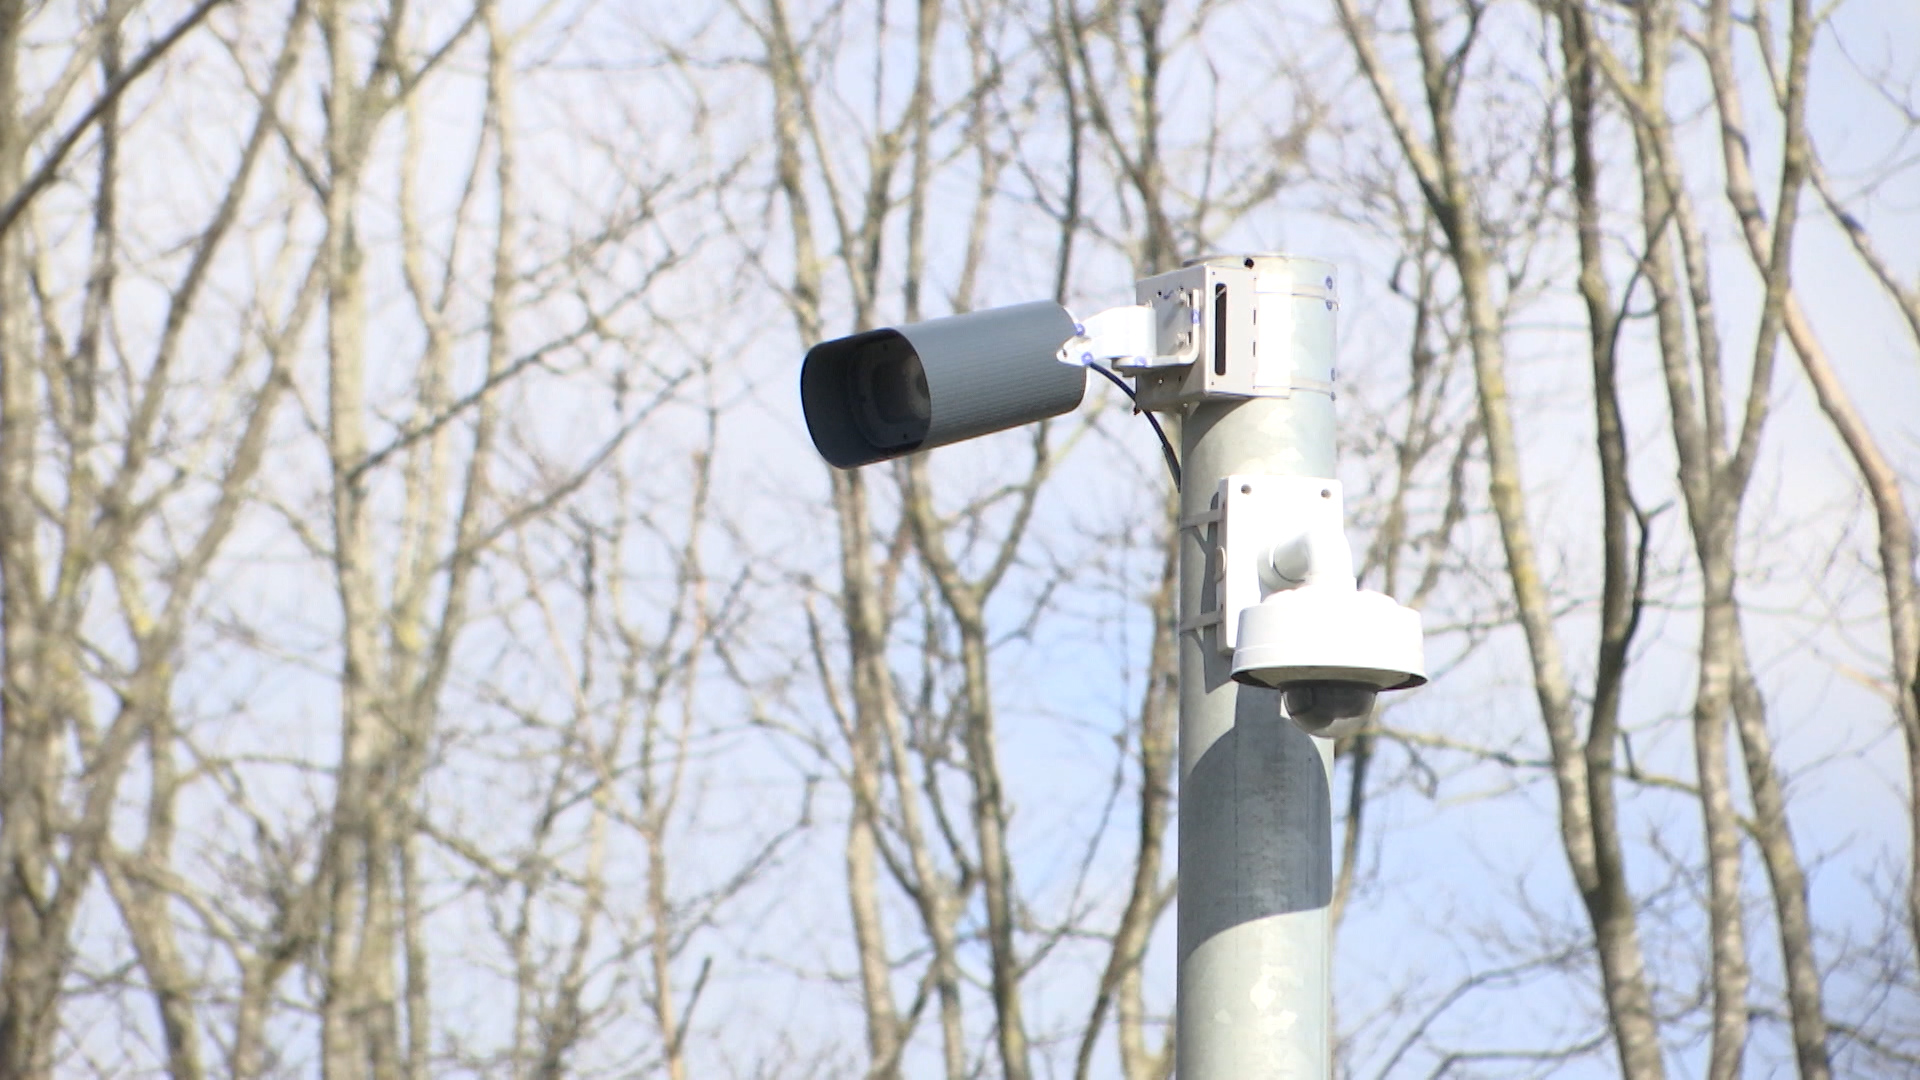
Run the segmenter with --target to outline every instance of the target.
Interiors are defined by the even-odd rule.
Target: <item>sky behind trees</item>
[[[1913,531],[1920,425],[1920,11],[1898,0],[1195,3],[593,4],[93,0],[0,8],[0,1076],[1164,1077],[1170,1074],[1175,853],[1172,502],[1152,432],[1099,380],[1077,414],[856,474],[830,472],[809,446],[794,390],[806,345],[863,328],[1048,297],[1084,313],[1127,302],[1135,279],[1217,252],[1285,251],[1333,258],[1341,269],[1340,466],[1363,583],[1425,611],[1432,686],[1394,698],[1336,757],[1336,1029],[1340,1076],[1902,1076],[1920,1067],[1920,616]]]

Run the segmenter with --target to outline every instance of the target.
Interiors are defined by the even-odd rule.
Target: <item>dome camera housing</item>
[[[1310,734],[1325,736],[1338,725],[1349,732],[1365,722],[1372,712],[1379,690],[1371,684],[1325,680],[1317,680],[1285,684],[1282,688],[1282,707],[1286,715],[1294,724]]]
[[[1378,692],[1422,686],[1426,681],[1420,615],[1378,592],[1360,591],[1338,582],[1303,586],[1274,593],[1241,613],[1231,671],[1236,682],[1281,690],[1283,708],[1294,723],[1310,734],[1335,738],[1355,733],[1366,723]]]

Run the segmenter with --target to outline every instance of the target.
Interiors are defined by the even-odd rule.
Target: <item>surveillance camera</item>
[[[1045,301],[985,310],[896,328],[884,328],[818,344],[807,353],[801,372],[802,405],[809,431],[819,453],[833,466],[851,469],[1058,415],[1077,408],[1085,392],[1085,368],[1056,358],[1061,346],[1076,335],[1075,319],[1060,305]]]
[[[1309,734],[1326,736],[1338,723],[1344,734],[1358,729],[1370,714],[1379,691],[1371,684],[1333,681],[1303,681],[1282,686],[1282,707],[1290,720]]]
[[[1352,734],[1364,726],[1379,691],[1412,688],[1426,683],[1420,615],[1382,594],[1337,583],[1309,585],[1277,592],[1241,612],[1231,672],[1237,682],[1280,690],[1287,718],[1310,734],[1333,738]]]

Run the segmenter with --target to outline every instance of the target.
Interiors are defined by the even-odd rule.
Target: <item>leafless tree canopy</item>
[[[1304,6],[1229,0],[546,2],[0,0],[0,1077],[563,1076],[1170,1078],[1174,1059],[1175,505],[1152,432],[1098,379],[1078,414],[856,473],[819,464],[794,404],[798,357],[814,340],[1045,296],[1085,313],[1128,301],[1133,279],[1215,252],[1312,252],[1342,264],[1341,464],[1364,578],[1425,612],[1433,685],[1393,699],[1337,752],[1336,1031],[1341,1076],[1902,1076],[1920,1068],[1920,263],[1920,13],[1873,0],[1340,0]]]

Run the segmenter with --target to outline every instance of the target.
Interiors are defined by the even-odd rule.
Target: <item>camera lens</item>
[[[1311,681],[1291,684],[1283,688],[1283,705],[1287,715],[1295,724],[1310,733],[1334,736],[1349,734],[1359,728],[1370,712],[1377,695],[1375,687],[1359,683],[1331,681]]]
[[[890,339],[870,344],[856,362],[850,383],[852,413],[862,435],[877,448],[887,449],[916,445],[926,437],[933,409],[924,367],[911,345],[897,334]]]

